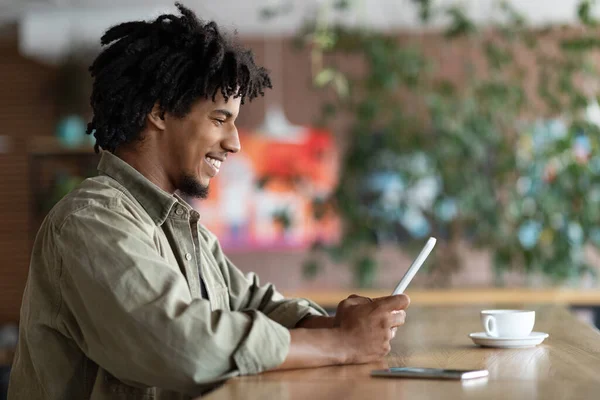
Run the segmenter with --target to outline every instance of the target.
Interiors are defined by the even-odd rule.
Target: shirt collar
[[[142,206],[157,225],[162,225],[168,216],[174,204],[178,203],[177,198],[157,186],[129,164],[115,155],[107,151],[103,151],[101,157],[98,167],[99,172],[114,179],[126,188]]]

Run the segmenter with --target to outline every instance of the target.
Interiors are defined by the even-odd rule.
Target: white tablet
[[[435,246],[436,242],[436,238],[430,237],[422,250],[414,261],[409,268],[396,287],[392,293],[392,295],[402,294],[406,289]]]

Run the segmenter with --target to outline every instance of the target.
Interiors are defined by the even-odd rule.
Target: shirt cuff
[[[234,360],[241,375],[247,375],[256,374],[277,367],[283,363],[288,354],[291,340],[290,334],[288,329],[267,317],[263,314],[257,311],[249,311],[245,312],[250,315],[253,321],[252,325],[244,341],[233,356]]]
[[[300,320],[309,315],[320,316],[328,316],[327,312],[317,304],[307,299],[298,298],[300,299],[287,299],[284,304],[281,305],[267,315],[269,318],[290,329],[295,328]]]

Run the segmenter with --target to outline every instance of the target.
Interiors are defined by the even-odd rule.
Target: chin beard
[[[197,198],[202,199],[207,199],[209,192],[208,186],[203,185],[194,177],[189,175],[185,175],[182,179],[180,184],[179,191],[183,194],[188,196]]]

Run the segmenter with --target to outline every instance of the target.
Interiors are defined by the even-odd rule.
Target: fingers
[[[390,326],[394,329],[399,326],[403,325],[405,322],[406,316],[406,312],[403,310],[395,310],[391,312],[390,312],[388,321],[389,321]]]
[[[404,325],[406,318],[406,312],[403,310],[393,310],[395,311],[388,312],[380,316],[378,320],[378,326],[384,329],[389,331],[396,328],[396,327]]]
[[[375,307],[385,312],[390,312],[394,310],[403,310],[407,308],[410,304],[410,298],[404,294],[399,294],[401,295],[396,295],[379,298],[373,301]]]

